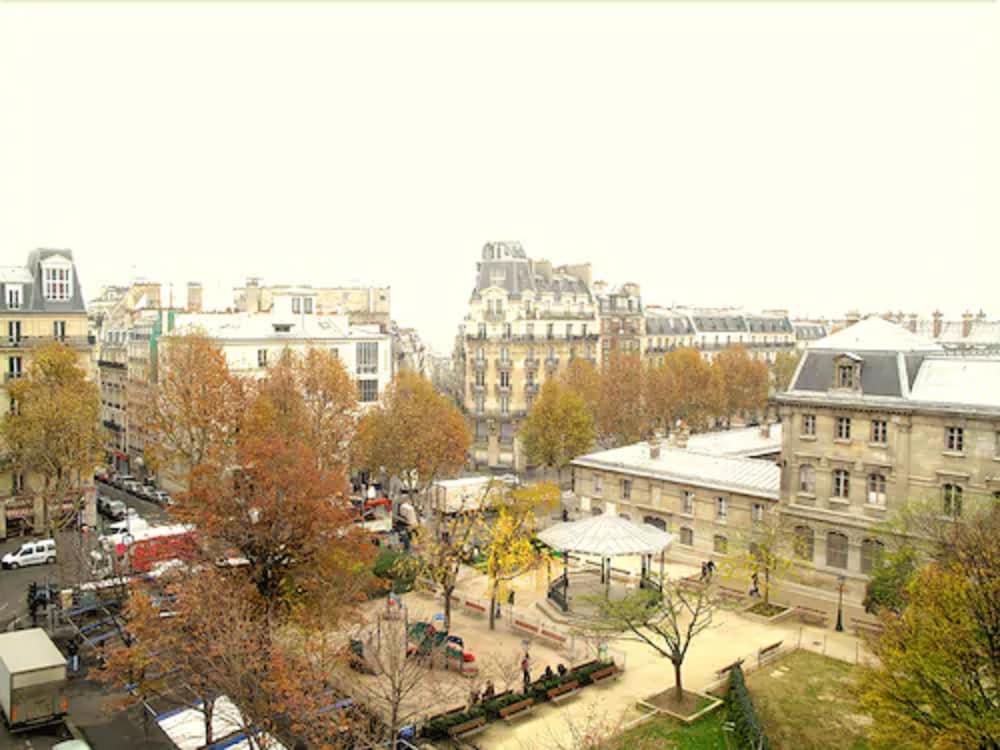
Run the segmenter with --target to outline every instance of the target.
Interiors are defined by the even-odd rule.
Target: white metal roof
[[[649,554],[658,554],[672,543],[673,536],[648,524],[637,524],[610,513],[590,517],[577,521],[559,523],[540,532],[538,536],[544,543],[557,550],[606,557]]]
[[[187,708],[164,713],[156,718],[158,724],[178,750],[199,750],[205,747],[205,714],[198,708]],[[221,696],[215,700],[212,717],[213,740],[219,742],[230,736],[243,733],[246,728],[244,719],[238,707],[226,696]],[[266,733],[257,737],[259,743],[270,750],[285,750],[283,745]],[[239,750],[249,747],[249,742],[245,739],[234,744],[227,743],[227,748]]]
[[[181,334],[189,330],[201,329],[208,337],[225,341],[288,340],[298,341],[305,340],[385,339],[389,336],[369,326],[350,325],[345,315],[293,315],[283,316],[264,313],[202,313],[198,314],[182,314],[177,316],[174,334]],[[288,327],[290,330],[276,330],[275,326]]]
[[[910,392],[910,401],[926,403],[1000,407],[1000,358],[970,358],[928,358],[922,363]]]
[[[573,460],[572,465],[606,470],[720,490],[746,493],[757,496],[778,499],[780,486],[780,469],[772,461],[702,453],[686,449],[661,446],[659,458],[651,458],[648,443],[643,442],[591,454]]]
[[[864,351],[929,352],[942,350],[941,345],[927,338],[918,335],[901,326],[889,322],[879,317],[869,317],[837,332],[812,342],[808,345],[810,349],[833,349],[852,352]]]
[[[690,435],[687,444],[687,450],[707,454],[740,457],[749,457],[781,451],[782,429],[780,422],[769,425],[767,437],[763,434],[762,428],[758,426],[736,429],[715,431]]]
[[[0,634],[0,656],[9,672],[23,672],[66,665],[66,658],[54,644],[46,632],[40,628],[29,629]]]

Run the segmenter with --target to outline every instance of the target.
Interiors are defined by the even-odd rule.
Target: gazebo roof
[[[538,533],[538,539],[556,550],[605,557],[657,554],[671,544],[674,536],[648,524],[637,524],[613,514],[602,514],[576,521],[559,523]]]

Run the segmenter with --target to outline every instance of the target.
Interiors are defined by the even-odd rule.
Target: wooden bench
[[[799,606],[796,611],[800,622],[826,628],[830,616],[825,612],[817,609]]]
[[[459,706],[434,715],[427,719],[427,723],[459,713],[463,713],[468,709],[464,704]]]
[[[882,634],[884,627],[879,623],[875,623],[862,620],[856,618],[852,618],[851,623],[856,636],[860,637],[863,635],[874,636],[878,636]]]
[[[480,716],[476,718],[448,728],[448,734],[453,738],[465,738],[479,733],[485,730],[487,726],[486,716]]]
[[[579,682],[574,680],[547,691],[547,695],[550,701],[557,703],[567,700],[575,696],[580,690]]]
[[[548,630],[542,627],[540,631],[541,636],[554,642],[561,647],[565,647],[567,643],[567,638],[564,636],[556,632]]]
[[[464,603],[465,608],[479,614],[485,614],[489,613],[487,607],[474,601],[469,600],[465,600]]]
[[[740,659],[716,671],[717,679],[722,680],[726,675],[730,671],[735,668],[742,665],[743,661],[744,660]]]
[[[762,665],[767,662],[777,657],[780,653],[780,648],[783,642],[784,641],[779,641],[763,648],[758,651],[758,666]]]
[[[527,698],[500,709],[499,714],[506,722],[519,717],[531,711],[534,704],[534,698]]]
[[[513,621],[513,626],[521,630],[529,632],[537,635],[539,631],[539,626],[531,624],[519,619],[515,618]]]
[[[616,665],[612,664],[591,674],[590,678],[593,684],[600,684],[601,682],[613,680],[618,678],[620,671]]]

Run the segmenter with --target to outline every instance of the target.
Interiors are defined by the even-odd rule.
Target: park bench
[[[829,617],[826,612],[812,608],[799,606],[795,609],[801,622],[822,627],[827,627]]]
[[[500,709],[499,714],[506,722],[520,717],[528,713],[532,710],[534,703],[534,698],[527,698]]]
[[[463,713],[468,709],[464,704],[434,715],[427,719],[427,723],[459,713]]]
[[[777,657],[780,653],[780,648],[783,642],[784,641],[779,641],[770,645],[760,649],[758,652],[758,667]]]
[[[487,607],[475,601],[466,599],[464,603],[465,608],[475,613],[484,615],[488,613]]]
[[[616,665],[612,664],[589,675],[593,684],[599,684],[602,682],[617,679],[620,674],[620,671]]]
[[[579,681],[574,680],[547,691],[547,695],[550,701],[557,703],[570,699],[580,691]]]
[[[564,636],[556,632],[545,629],[543,626],[540,631],[541,636],[554,642],[560,647],[564,647],[567,645],[568,639]]]
[[[453,726],[448,729],[448,732],[451,737],[456,739],[469,737],[485,730],[487,725],[486,716],[479,716],[468,721]]]
[[[514,618],[512,625],[516,628],[537,635],[539,630],[538,626],[527,622],[517,618]]]
[[[716,675],[718,680],[725,678],[728,672],[737,667],[742,665],[743,661],[744,660],[740,659],[716,671]]]
[[[851,623],[856,636],[861,637],[862,635],[879,636],[883,631],[883,627],[881,624],[862,620],[856,618],[852,618]]]

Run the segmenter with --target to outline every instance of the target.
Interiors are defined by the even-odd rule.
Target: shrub
[[[770,745],[755,711],[749,692],[746,687],[744,676],[740,665],[737,664],[729,670],[729,688],[726,698],[727,716],[734,726],[734,730],[740,741],[738,746],[762,750],[770,750]]]
[[[404,552],[388,549],[383,549],[376,558],[373,569],[374,575],[391,583],[391,589],[397,593],[405,593],[412,590],[415,576],[410,566],[404,566],[400,563],[408,557]]]

